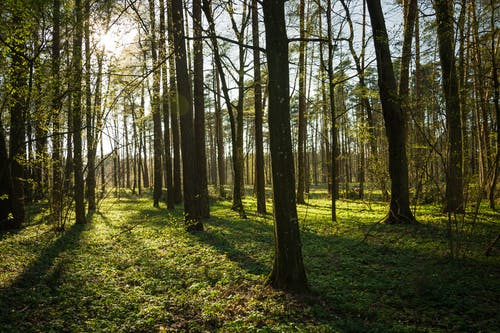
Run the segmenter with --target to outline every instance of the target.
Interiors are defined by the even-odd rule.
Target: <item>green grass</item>
[[[311,293],[304,295],[292,295],[275,291],[263,285],[272,263],[273,253],[272,215],[258,216],[255,212],[255,202],[251,196],[244,198],[249,220],[240,220],[237,213],[230,211],[230,201],[215,201],[211,207],[212,217],[205,222],[205,232],[191,234],[184,232],[181,206],[175,212],[153,208],[150,197],[127,196],[104,201],[87,226],[69,225],[65,233],[55,233],[43,218],[43,209],[34,209],[30,226],[16,232],[0,233],[0,332],[214,332],[496,332],[500,326],[500,264],[498,247],[487,258],[482,254],[489,241],[500,231],[498,214],[483,207],[475,225],[469,213],[454,234],[459,256],[451,259],[446,217],[434,206],[419,206],[417,216],[422,225],[405,227],[376,223],[384,217],[388,206],[384,203],[338,200],[338,223],[330,223],[329,200],[317,189],[311,195],[307,205],[298,205],[304,257]],[[268,211],[273,207],[268,200]]]

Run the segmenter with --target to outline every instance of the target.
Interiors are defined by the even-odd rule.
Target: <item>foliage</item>
[[[474,227],[462,230],[467,249],[465,258],[449,259],[446,220],[437,206],[420,206],[416,214],[421,226],[384,225],[379,223],[387,209],[385,203],[338,200],[338,223],[329,222],[328,199],[322,190],[312,190],[306,205],[298,206],[305,264],[312,292],[307,295],[292,295],[274,291],[262,285],[271,268],[273,249],[272,217],[255,215],[255,200],[247,195],[244,204],[248,208],[249,220],[242,220],[230,208],[230,200],[212,203],[211,218],[204,223],[207,231],[193,234],[185,233],[181,208],[171,211],[151,207],[151,198],[131,196],[105,199],[87,225],[70,225],[65,233],[55,233],[43,218],[43,213],[31,212],[31,224],[24,229],[0,234],[0,249],[3,259],[0,263],[0,332],[151,332],[185,331],[272,332],[306,331],[319,332],[494,332],[499,326],[498,312],[500,288],[498,250],[490,257],[484,257],[481,252],[499,230],[498,214],[482,208]]]

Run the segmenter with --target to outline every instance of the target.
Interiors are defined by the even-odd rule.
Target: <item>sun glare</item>
[[[133,40],[136,34],[134,30],[125,30],[115,25],[106,31],[101,31],[97,32],[96,36],[97,42],[99,49],[103,50],[107,55],[118,57],[121,53]]]

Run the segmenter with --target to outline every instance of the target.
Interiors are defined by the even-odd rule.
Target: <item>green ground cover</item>
[[[184,232],[181,206],[175,212],[153,208],[151,198],[129,196],[105,199],[87,226],[69,225],[64,233],[56,233],[44,217],[43,210],[33,211],[30,226],[16,232],[0,233],[0,332],[214,332],[476,332],[497,332],[500,325],[500,251],[497,247],[488,258],[483,255],[484,249],[500,230],[499,214],[482,207],[475,222],[470,214],[451,232],[437,206],[419,206],[416,216],[422,225],[405,227],[378,223],[387,211],[387,203],[344,200],[338,202],[338,223],[329,222],[329,203],[323,192],[312,192],[307,205],[298,206],[305,264],[311,291],[303,295],[291,295],[275,291],[262,285],[272,265],[273,247],[272,215],[256,216],[254,199],[249,196],[244,200],[250,219],[242,221],[230,208],[230,201],[215,201],[211,207],[212,217],[205,221],[205,232],[191,234]],[[450,258],[449,234],[453,235],[457,258]]]

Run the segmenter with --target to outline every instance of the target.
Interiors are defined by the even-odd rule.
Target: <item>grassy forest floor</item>
[[[273,223],[271,215],[259,216],[255,215],[255,200],[249,195],[245,200],[249,220],[241,220],[230,209],[230,201],[214,201],[211,207],[212,217],[204,222],[205,232],[191,234],[184,232],[181,206],[171,213],[165,207],[153,208],[151,198],[128,195],[104,200],[87,225],[68,225],[65,233],[56,233],[44,217],[44,207],[31,207],[30,225],[20,231],[0,233],[0,332],[166,332],[175,331],[198,332],[291,332],[295,331],[318,332],[498,332],[500,325],[500,250],[497,245],[489,257],[484,256],[484,250],[500,230],[499,214],[482,207],[475,223],[471,214],[450,233],[447,227],[447,219],[435,205],[419,206],[416,214],[421,226],[398,226],[378,223],[386,213],[387,203],[344,200],[338,202],[338,224],[330,223],[329,202],[323,191],[311,192],[308,204],[298,206],[304,258],[311,292],[306,295],[293,295],[277,292],[263,285],[266,276],[271,269],[273,253]],[[454,237],[458,258],[450,258],[450,234]]]

